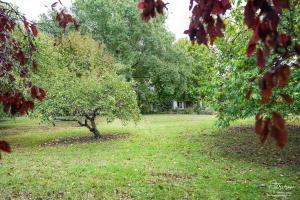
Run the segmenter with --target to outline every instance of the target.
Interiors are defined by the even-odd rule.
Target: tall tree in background
[[[142,22],[139,18],[139,12],[136,7],[136,1],[128,0],[122,1],[114,0],[110,1],[100,0],[89,0],[85,1],[81,0],[76,0],[74,4],[75,13],[79,20],[82,30],[92,33],[95,39],[104,42],[115,57],[122,63],[126,65],[126,69],[123,72],[126,76],[128,80],[133,79],[136,83],[136,90],[138,94],[140,107],[145,107],[154,101],[166,101],[175,99],[182,95],[187,86],[187,77],[191,70],[189,64],[189,60],[187,60],[184,53],[178,46],[174,45],[174,37],[165,28],[164,22],[166,18],[159,18],[147,24]]]
[[[184,94],[185,98],[197,105],[197,110],[205,108],[205,105],[210,106],[213,101],[215,93],[215,89],[212,83],[215,77],[216,72],[217,72],[215,67],[216,61],[216,57],[215,52],[213,48],[210,49],[200,45],[193,45],[189,40],[185,39],[181,39],[176,42],[179,47],[186,52],[186,56],[190,61],[190,63],[192,70],[188,78],[187,84],[187,88]]]

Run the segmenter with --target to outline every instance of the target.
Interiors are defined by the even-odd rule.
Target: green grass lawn
[[[288,145],[282,150],[277,148],[272,140],[262,146],[249,125],[250,121],[242,122],[243,126],[236,125],[227,129],[218,129],[214,127],[215,120],[214,116],[186,115],[150,115],[143,117],[142,121],[137,124],[129,124],[125,127],[119,122],[107,124],[103,121],[99,120],[98,124],[101,131],[106,137],[99,141],[93,141],[88,138],[90,134],[86,129],[77,127],[75,123],[68,122],[60,123],[53,127],[24,118],[0,122],[0,138],[9,141],[13,148],[13,154],[3,154],[0,163],[0,199],[169,199],[300,199],[300,141],[299,128],[291,127]]]

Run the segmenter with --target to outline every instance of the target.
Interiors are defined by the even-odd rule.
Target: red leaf
[[[265,41],[268,35],[272,32],[269,21],[267,20],[265,20],[261,22],[258,27],[258,35],[262,41]]]
[[[222,19],[218,16],[216,24],[216,28],[221,30],[225,28],[225,25]]]
[[[280,130],[284,130],[285,128],[285,121],[280,113],[277,112],[273,112],[272,114],[272,118],[273,124],[276,128]]]
[[[23,23],[26,30],[29,30],[29,23],[25,17],[24,16]]]
[[[249,89],[246,94],[246,98],[248,101],[251,97],[253,90],[251,89]]]
[[[267,58],[270,54],[270,49],[266,44],[264,51],[264,54]]]
[[[255,11],[253,6],[253,2],[252,1],[248,1],[245,7],[244,12],[244,16],[245,16],[244,20],[246,24],[249,28],[254,29],[255,27]]]
[[[277,142],[277,146],[282,147],[280,148],[284,147],[287,141],[288,137],[288,135],[285,129],[281,130],[277,128],[277,127],[273,125],[272,127],[271,125],[271,135]]]
[[[278,82],[278,86],[281,87],[285,87],[283,86],[287,85],[289,77],[291,73],[290,67],[287,65],[281,65],[278,69],[275,74]]]
[[[300,53],[300,44],[296,44],[294,48],[297,54],[299,55]]]
[[[26,59],[24,53],[21,51],[19,51],[16,55],[16,56],[20,63],[20,65],[25,65],[26,63]]]
[[[156,9],[159,14],[163,14],[163,10],[165,6],[164,2],[161,0],[157,0],[155,5],[156,7]]]
[[[57,13],[56,16],[55,20],[58,22],[60,22],[62,17],[60,13]]]
[[[11,71],[12,69],[12,64],[9,63],[5,65],[6,72],[7,71]]]
[[[150,17],[155,17],[156,13],[155,11],[156,5],[156,4],[154,0],[148,0],[146,1],[142,1],[142,3],[140,3],[139,2],[138,7],[141,7],[143,10],[141,14],[141,18],[142,20],[147,22],[148,21],[152,18]]]
[[[256,134],[261,135],[261,134],[263,130],[263,119],[258,113],[256,116],[255,130]]]
[[[30,55],[34,54],[32,53],[35,52],[37,50],[35,45],[31,44],[30,43],[29,52],[30,50]]]
[[[27,103],[27,107],[30,109],[34,109],[34,103],[32,101],[28,101]]]
[[[293,102],[293,100],[289,95],[285,94],[280,94],[283,99],[289,104],[292,104]]]
[[[5,152],[10,153],[11,152],[11,148],[9,144],[5,141],[0,141],[0,150],[4,151]]]
[[[285,47],[289,46],[291,43],[291,37],[289,35],[285,34],[281,34],[279,37],[279,42]]]
[[[37,96],[38,94],[38,92],[37,90],[39,89],[35,86],[32,86],[31,89],[31,96],[34,100]]]
[[[203,44],[207,45],[207,43],[208,41],[206,32],[203,26],[204,25],[200,25],[196,35],[198,44]]]
[[[145,2],[139,2],[137,5],[138,8],[141,9],[145,9]]]
[[[32,59],[32,67],[35,71],[37,68],[37,64],[34,59],[33,61]]]
[[[262,99],[262,103],[264,104],[268,103],[269,99],[272,94],[273,87],[275,86],[274,81],[274,77],[273,73],[269,72],[266,72],[262,78],[260,80],[260,86]]]
[[[263,129],[260,135],[260,139],[262,143],[266,143],[265,142],[267,139],[269,134],[270,128],[270,124],[271,122],[269,118],[265,119],[264,122]]]
[[[45,98],[46,94],[44,90],[40,88],[39,89],[39,93],[37,97],[38,100],[41,101]]]
[[[8,104],[4,105],[3,110],[5,113],[8,113],[9,111],[10,106],[11,105]]]
[[[222,6],[224,10],[230,9],[231,7],[230,1],[228,0],[222,0]]]
[[[289,8],[289,1],[287,0],[273,0],[273,2],[276,7],[285,8]]]
[[[255,50],[256,48],[256,43],[251,43],[250,45],[249,43],[246,54],[247,56],[251,56]]]
[[[257,65],[261,68],[263,68],[265,65],[265,60],[263,52],[261,48],[260,47],[257,51]]]
[[[218,15],[222,13],[222,6],[221,2],[217,1],[215,1],[215,3],[213,7],[212,13],[216,15]]]
[[[38,31],[35,25],[33,24],[30,25],[30,26],[32,33],[35,37],[38,35]]]

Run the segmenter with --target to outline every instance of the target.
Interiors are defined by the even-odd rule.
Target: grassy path
[[[282,199],[285,194],[287,199],[300,199],[300,193],[300,140],[299,129],[295,128],[291,131],[289,143],[285,149],[280,150],[271,142],[263,146],[259,144],[258,140],[249,127],[238,127],[221,130],[215,129],[213,125],[215,120],[213,116],[185,115],[148,115],[138,125],[130,124],[124,127],[118,122],[107,124],[100,120],[98,124],[102,132],[109,139],[100,141],[78,141],[78,138],[87,138],[89,134],[86,129],[80,128],[71,123],[63,123],[54,128],[46,125],[39,125],[35,122],[27,119],[18,119],[14,122],[10,121],[0,122],[0,138],[7,140],[13,145],[14,151],[11,155],[5,154],[0,162],[0,199],[250,199]]]

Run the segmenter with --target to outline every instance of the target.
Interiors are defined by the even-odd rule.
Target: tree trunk
[[[78,121],[78,122],[80,126],[84,126],[88,128],[90,131],[91,132],[94,134],[95,139],[97,139],[101,138],[101,135],[99,130],[97,129],[95,119],[97,117],[85,117],[85,118],[84,122],[83,122],[79,120]],[[88,120],[89,120],[91,125],[89,125]]]
[[[101,135],[99,131],[96,126],[95,118],[93,118],[89,121],[91,121],[91,126],[92,126],[90,130],[94,135],[95,139],[97,139],[101,138]]]

